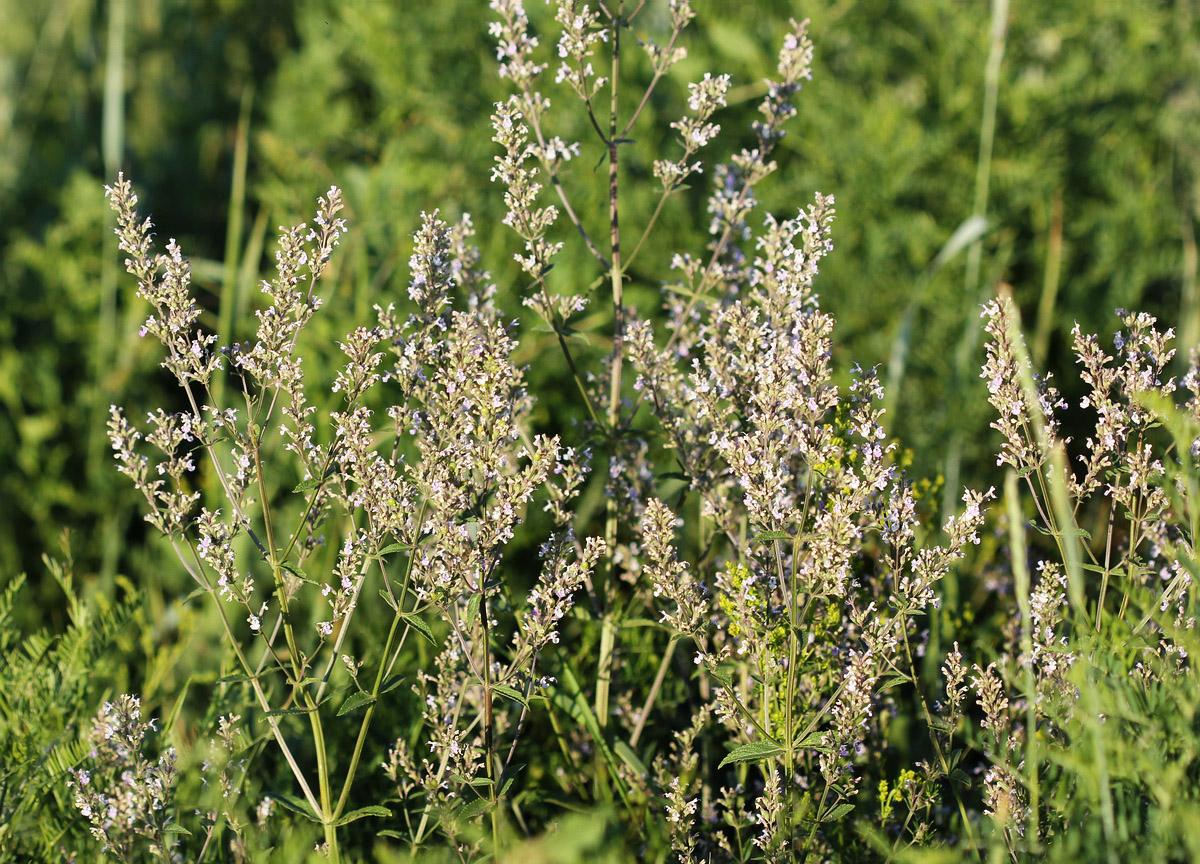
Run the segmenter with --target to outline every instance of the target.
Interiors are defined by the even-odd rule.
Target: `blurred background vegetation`
[[[171,600],[187,588],[160,542],[147,543],[135,493],[113,467],[103,424],[109,403],[170,408],[179,398],[158,365],[158,348],[135,336],[144,310],[121,266],[102,189],[122,169],[132,178],[162,240],[175,236],[191,259],[207,325],[246,339],[276,226],[308,219],[314,199],[334,183],[344,188],[352,222],[327,306],[313,326],[331,341],[369,317],[372,303],[405,302],[409,237],[424,210],[472,214],[504,308],[522,315],[512,235],[501,224],[502,192],[491,184],[490,106],[509,92],[496,77],[485,2],[358,0],[0,0],[0,446],[0,587],[25,572],[31,577],[11,615],[18,626],[64,628],[71,618],[60,580],[49,577],[42,555],[70,560],[77,590],[114,612],[117,596],[138,598],[123,650],[142,661],[108,668],[95,686],[124,687],[132,675],[151,703],[186,681],[183,647],[202,626]],[[732,105],[717,118],[726,130],[706,164],[751,141],[749,127],[788,17],[809,17],[817,50],[815,74],[777,156],[781,170],[761,187],[762,211],[791,214],[819,191],[837,195],[836,250],[817,282],[825,305],[836,317],[838,367],[879,365],[892,385],[893,428],[919,476],[996,482],[979,366],[978,307],[1001,279],[1015,286],[1038,365],[1067,370],[1070,327],[1110,332],[1116,307],[1144,309],[1177,326],[1184,348],[1200,341],[1195,227],[1200,201],[1200,10],[1190,1],[1013,3],[999,29],[985,0],[854,0],[802,2],[713,0],[685,37],[689,56],[657,91],[626,151],[627,226],[642,226],[655,202],[650,161],[675,147],[667,126],[684,108],[687,83],[709,71],[733,75]],[[667,205],[650,254],[639,257],[632,291],[644,314],[653,314],[672,251],[702,249],[707,226],[704,179]],[[584,144],[566,179],[585,222],[600,229],[606,177],[593,170],[601,152],[570,105],[554,132]],[[559,427],[573,415],[549,394],[570,391],[556,352],[542,352],[536,332],[523,346],[544,424]],[[569,250],[552,277],[564,290],[582,291],[598,274],[562,225]],[[641,16],[635,35],[666,22],[664,8]],[[546,84],[560,108],[572,101]],[[549,13],[531,1],[535,24]]]
[[[404,298],[408,239],[422,209],[473,213],[484,255],[513,314],[519,311],[512,237],[499,223],[501,195],[491,183],[490,105],[507,92],[495,76],[483,2],[64,0],[1,2],[0,68],[0,574],[41,573],[40,555],[60,552],[67,528],[77,567],[108,584],[117,572],[139,577],[158,557],[142,548],[132,492],[111,467],[101,418],[113,399],[151,407],[175,398],[135,328],[142,314],[114,247],[101,186],[123,168],[134,180],[162,238],[176,236],[191,257],[205,308],[243,326],[278,225],[304,219],[317,195],[334,182],[344,187],[354,222],[326,326],[342,334],[379,302]],[[787,214],[821,191],[838,196],[837,246],[819,280],[824,303],[838,318],[837,359],[903,372],[893,427],[923,475],[937,476],[955,430],[966,433],[968,478],[987,448],[986,414],[973,377],[977,302],[999,278],[1015,285],[1041,361],[1061,366],[1070,326],[1110,330],[1115,307],[1143,308],[1175,323],[1186,346],[1200,335],[1195,228],[1200,147],[1200,46],[1194,2],[1011,4],[996,88],[995,128],[979,277],[969,280],[969,254],[937,255],[974,213],[991,30],[984,0],[764,2],[748,17],[742,2],[708,2],[686,41],[690,55],[652,101],[629,153],[628,189],[647,177],[649,162],[673,144],[663,130],[681,110],[685,83],[710,70],[734,75],[734,101],[722,117],[726,151],[742,142],[787,17],[808,16],[817,46],[816,72],[763,196],[765,209]],[[704,182],[669,204],[654,245],[660,250],[699,249],[706,229]],[[585,219],[598,226],[603,180],[592,170],[599,153],[575,112],[563,116],[562,132],[584,142],[569,179]],[[585,255],[567,254],[555,278],[576,291],[596,275]],[[652,289],[665,276],[669,254],[643,256],[638,283]],[[644,225],[653,193],[632,196],[625,224]],[[539,384],[561,380],[561,369],[534,369]],[[641,292],[646,315],[657,305],[650,290]]]

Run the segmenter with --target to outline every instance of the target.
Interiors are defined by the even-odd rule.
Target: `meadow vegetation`
[[[1197,31],[1188,2],[1141,7],[850,3],[743,19],[738,6],[673,0],[464,4],[218,4],[212,9],[118,0],[12,12],[13,135],[4,140],[2,243],[8,307],[1,323],[0,512],[0,861],[929,861],[1192,860],[1200,855],[1200,688],[1192,673],[1200,496],[1200,299],[1196,289]],[[203,100],[170,98],[182,71],[218,83]],[[79,159],[64,142],[98,128],[99,151]]]

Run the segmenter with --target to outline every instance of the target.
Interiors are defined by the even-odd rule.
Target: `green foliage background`
[[[197,667],[211,623],[173,602],[187,587],[159,543],[147,540],[134,493],[112,467],[102,422],[109,402],[169,407],[178,396],[135,331],[144,312],[121,270],[101,187],[123,168],[134,180],[162,238],[176,237],[191,258],[209,323],[246,321],[276,226],[304,219],[316,195],[335,183],[344,189],[352,220],[331,300],[317,327],[331,341],[367,317],[372,303],[405,302],[409,237],[422,210],[472,213],[504,306],[521,315],[513,237],[501,224],[501,192],[487,181],[494,154],[488,114],[507,89],[495,76],[484,2],[282,0],[0,0],[0,440],[0,586],[30,575],[7,620],[22,631],[63,631],[76,619],[41,555],[73,558],[75,589],[113,615],[140,619],[118,642],[129,661],[77,686],[72,697],[84,717],[104,694],[137,685],[150,703],[167,704]],[[907,370],[896,398],[894,432],[913,456],[917,474],[936,478],[957,434],[965,456],[964,480],[995,483],[986,403],[975,375],[978,306],[998,279],[1013,283],[1032,334],[1036,363],[1063,369],[1070,326],[1109,332],[1115,307],[1144,309],[1176,325],[1183,348],[1200,342],[1195,230],[1200,198],[1200,11],[1193,2],[1012,2],[1000,76],[981,280],[969,287],[961,253],[935,268],[936,257],[973,210],[984,96],[989,6],[980,0],[854,0],[808,2],[706,2],[686,42],[690,55],[655,94],[628,150],[626,225],[644,225],[654,201],[650,162],[672,144],[665,132],[684,104],[685,83],[710,71],[734,76],[722,154],[750,140],[748,128],[787,17],[810,17],[817,70],[777,156],[781,169],[763,188],[765,210],[790,214],[817,190],[838,196],[837,246],[818,282],[824,304],[838,318],[837,362],[887,366],[898,348],[907,349]],[[651,313],[672,251],[703,246],[705,183],[669,202],[650,253],[639,258],[632,290],[644,313]],[[605,178],[592,169],[601,154],[575,111],[554,132],[584,145],[568,176],[585,223],[602,227]],[[568,386],[560,360],[531,334],[522,355],[545,413]],[[597,274],[578,243],[552,276],[563,288],[589,285]],[[535,24],[548,13],[531,2]]]

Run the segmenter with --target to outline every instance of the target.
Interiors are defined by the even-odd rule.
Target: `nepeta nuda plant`
[[[984,803],[1012,854],[1054,843],[1074,817],[1061,795],[1078,796],[1099,813],[1099,832],[1112,860],[1117,860],[1118,820],[1135,819],[1136,831],[1178,845],[1191,811],[1177,812],[1173,800],[1163,799],[1157,775],[1180,758],[1193,729],[1195,677],[1189,656],[1197,647],[1193,582],[1198,573],[1195,543],[1200,515],[1196,460],[1200,430],[1200,353],[1193,348],[1186,374],[1178,381],[1167,372],[1173,357],[1173,329],[1161,330],[1151,315],[1117,311],[1124,329],[1115,335],[1112,355],[1076,325],[1072,333],[1074,353],[1087,391],[1078,407],[1094,414],[1094,426],[1071,466],[1057,416],[1069,406],[1047,380],[1033,376],[1014,302],[1004,291],[983,312],[989,339],[983,371],[1003,442],[997,463],[1010,467],[1007,485],[1019,632],[1000,661],[976,670],[974,685],[984,714],[982,744],[991,763],[984,782]],[[1049,551],[1026,550],[1022,499],[1032,502],[1034,526],[1052,541]],[[1081,748],[1089,760],[1087,770],[1063,771],[1056,765],[1070,748]],[[1142,821],[1148,799],[1159,803],[1153,820]],[[1189,395],[1177,405],[1174,395],[1181,386]],[[1157,705],[1149,715],[1129,708]],[[1135,756],[1125,742],[1138,741]]]
[[[604,550],[599,540],[577,541],[570,526],[569,503],[586,475],[583,456],[547,437],[524,438],[523,417],[529,406],[520,371],[508,359],[516,343],[493,307],[487,274],[476,270],[468,221],[454,229],[429,214],[416,237],[409,294],[416,311],[402,319],[389,304],[373,326],[356,328],[340,346],[346,358],[331,387],[345,402],[320,433],[297,346],[302,329],[321,305],[318,283],[345,227],[337,188],[321,199],[313,229],[301,225],[281,232],[277,276],[262,287],[268,298],[254,343],[215,351],[216,337],[195,327],[199,311],[188,290],[188,266],[173,241],[164,256],[152,253],[149,221],[140,221],[131,185],[122,178],[110,191],[129,270],[154,310],[143,331],[159,338],[192,410],[179,414],[153,413],[143,434],[114,406],[109,428],[120,468],[146,496],[150,521],[169,537],[190,575],[218,606],[230,646],[289,766],[304,800],[293,804],[323,825],[327,854],[338,860],[338,826],[365,816],[387,817],[389,810],[376,806],[347,811],[352,785],[383,686],[411,632],[440,643],[441,623],[448,631],[434,671],[411,682],[426,711],[420,756],[407,756],[414,742],[398,741],[390,772],[425,791],[399,802],[419,844],[433,821],[452,828],[458,817],[495,807],[532,694],[547,682],[538,675],[538,659]],[[543,574],[523,604],[503,598],[502,555],[530,499],[545,486],[557,531],[543,547]],[[339,666],[351,680],[339,713],[364,709],[349,765],[333,766],[326,751],[329,693]],[[389,606],[391,626],[367,673],[348,639],[363,598]],[[290,705],[312,728],[316,769],[299,761],[278,717]],[[213,405],[211,379],[227,370],[243,399],[237,408]],[[285,508],[268,476],[283,471],[299,477],[299,507]],[[220,483],[219,507],[190,487],[200,460]],[[326,573],[305,572],[325,542],[337,544],[333,567]],[[367,404],[368,393],[389,390],[384,423]],[[513,620],[507,647],[496,629],[499,604]],[[284,687],[269,687],[262,674],[273,665],[283,672]],[[253,541],[249,556],[238,556],[235,541],[243,533]],[[464,309],[454,310],[453,292],[461,293]],[[142,437],[159,455],[141,453]]]
[[[173,786],[177,777],[175,748],[166,748],[156,760],[144,753],[148,733],[156,731],[155,720],[143,720],[140,699],[125,694],[114,701],[104,703],[86,738],[90,746],[87,758],[88,768],[73,769],[70,781],[75,807],[88,822],[91,834],[102,843],[102,850],[121,861],[132,861],[141,842],[145,842],[150,852],[163,861],[170,861],[177,829]]]
[[[780,222],[768,217],[754,258],[738,271],[745,275],[675,329],[680,338],[665,350],[655,347],[652,325],[641,321],[631,329],[631,355],[640,375],[636,384],[662,422],[668,445],[695,494],[708,539],[726,552],[709,566],[712,611],[692,634],[698,649],[695,659],[713,681],[717,717],[734,747],[724,762],[766,762],[757,795],[748,790],[723,796],[739,811],[758,810],[756,842],[766,855],[807,854],[819,840],[816,826],[846,816],[860,788],[855,766],[880,757],[880,729],[873,721],[884,679],[914,674],[912,641],[923,613],[939,601],[934,588],[969,543],[977,542],[986,494],[966,493],[964,512],[947,523],[945,547],[919,545],[914,492],[892,463],[880,420],[881,390],[873,373],[860,371],[844,396],[833,383],[830,356],[832,319],[820,311],[811,288],[819,260],[830,248],[831,200],[821,197],[797,218]],[[702,847],[707,857],[721,847],[732,857],[728,835],[717,832]],[[648,508],[645,548],[654,549],[660,529]]]
[[[632,243],[622,184],[625,145],[654,92],[685,54],[681,39],[694,14],[687,0],[670,0],[666,41],[643,40],[650,80],[633,100],[621,100],[623,47],[645,4],[555,2],[557,60],[547,59],[521,2],[492,0],[500,73],[514,88],[493,114],[494,181],[501,184],[528,306],[553,332],[588,418],[580,428],[533,435],[524,371],[512,363],[519,334],[471,243],[471,218],[452,226],[426,214],[415,236],[407,301],[388,303],[338,344],[344,358],[329,382],[305,375],[303,341],[345,224],[337,188],[320,199],[314,225],[283,229],[254,339],[239,346],[201,329],[186,261],[173,241],[160,256],[124,177],[110,189],[129,270],[153,310],[142,333],[159,338],[188,408],[151,413],[141,430],[114,406],[109,426],[119,466],[146,496],[149,515],[220,616],[228,649],[299,794],[275,802],[320,824],[326,854],[341,859],[341,826],[369,816],[416,851],[439,833],[460,858],[502,853],[516,827],[528,833],[519,792],[527,779],[588,804],[612,804],[639,847],[690,861],[849,859],[943,841],[978,854],[985,843],[1019,854],[1070,823],[1040,797],[1045,752],[1081,741],[1092,745],[1105,832],[1112,832],[1115,781],[1106,752],[1103,703],[1081,634],[1112,631],[1148,640],[1126,679],[1145,690],[1190,670],[1196,430],[1174,420],[1172,462],[1155,430],[1175,385],[1162,377],[1171,352],[1149,318],[1129,316],[1117,367],[1091,337],[1075,337],[1098,422],[1079,473],[1068,472],[1054,417],[1062,398],[1029,375],[1009,304],[989,305],[987,378],[1004,440],[999,462],[1020,472],[1059,554],[1029,576],[1014,472],[1006,486],[1019,617],[1009,653],[972,665],[959,646],[923,665],[941,581],[980,539],[992,490],[963,492],[961,510],[932,525],[882,426],[882,388],[874,371],[856,367],[841,385],[832,364],[833,323],[814,290],[821,260],[833,250],[834,198],[823,195],[789,214],[757,214],[756,187],[768,176],[814,55],[805,24],[792,22],[745,148],[708,168],[699,157],[717,138],[732,79],[708,73],[689,84],[674,151],[647,165],[661,196]],[[625,290],[670,196],[709,172],[706,247],[662,260],[661,309],[633,309]],[[602,233],[572,202],[587,146],[553,135],[550,87],[579,104],[607,165]],[[531,505],[549,514],[537,574],[521,582],[504,558]],[[557,233],[563,214],[597,270],[592,285],[562,286],[550,272],[569,241]],[[896,766],[892,740],[900,698],[916,710],[925,758]],[[364,760],[381,765],[395,795],[356,807],[354,781]],[[1103,546],[1081,542],[1083,501],[1098,494],[1112,502]],[[605,305],[602,350],[578,347],[573,327],[586,307]],[[523,771],[524,734],[550,727],[557,761]],[[973,795],[962,743],[983,751],[982,787]],[[375,729],[402,699],[412,728]],[[580,516],[588,493],[605,500],[594,526]],[[1186,413],[1200,405],[1193,360]],[[425,663],[414,662],[418,639],[434,646]],[[374,731],[390,742],[377,759]]]
[[[666,198],[701,167],[694,157],[720,130],[711,118],[724,103],[730,79],[708,75],[689,86],[688,114],[675,123],[683,154],[653,164],[663,188],[658,208],[630,254],[622,254],[618,148],[662,75],[683,56],[677,41],[694,14],[686,2],[670,3],[672,31],[665,48],[646,42],[654,74],[645,96],[628,120],[620,116],[616,90],[623,6],[559,3],[558,82],[568,82],[609,156],[609,247],[603,253],[572,206],[561,173],[580,147],[547,136],[548,99],[538,87],[547,65],[534,59],[538,45],[521,2],[495,0],[501,72],[518,90],[495,114],[496,141],[504,148],[493,176],[507,186],[508,222],[526,243],[517,261],[534,282],[528,301],[557,334],[608,457],[606,544],[611,558],[597,595],[602,610],[593,714],[601,731],[609,724],[616,632],[628,610],[647,607],[670,635],[655,678],[631,724],[628,747],[638,747],[679,641],[692,640],[702,699],[711,699],[732,753],[700,779],[690,749],[708,722],[706,711],[672,747],[675,768],[658,768],[672,845],[683,859],[739,858],[752,840],[763,856],[805,855],[824,844],[817,828],[846,817],[860,788],[853,767],[878,756],[882,737],[874,718],[884,675],[911,681],[917,621],[936,600],[934,586],[977,537],[986,495],[966,493],[964,513],[948,522],[945,547],[917,545],[914,493],[893,465],[880,421],[880,388],[873,373],[862,371],[846,395],[835,386],[829,357],[833,320],[819,311],[812,285],[820,260],[832,247],[833,198],[823,196],[792,220],[767,216],[757,238],[750,224],[755,186],[777,167],[770,158],[810,69],[813,48],[803,25],[793,23],[753,130],[755,144],[713,169],[708,255],[675,254],[671,264],[682,275],[669,287],[665,343],[623,303],[626,269],[642,249]],[[546,239],[559,209],[539,204],[540,176],[547,178],[566,213],[611,283],[613,343],[603,375],[582,375],[566,341],[566,321],[586,301],[553,293],[545,277],[562,244]],[[699,560],[689,561],[675,551],[676,515],[656,495],[657,467],[632,422],[643,404],[658,418],[687,496],[698,503]],[[607,118],[595,99],[603,84],[591,62],[603,43],[612,60],[612,99]],[[765,762],[762,771],[719,793],[711,784],[727,763]],[[622,782],[636,787],[646,780],[608,760]],[[952,771],[947,751],[928,784]],[[638,374],[630,393],[623,367],[628,359]],[[706,803],[703,824],[695,820],[698,793]]]

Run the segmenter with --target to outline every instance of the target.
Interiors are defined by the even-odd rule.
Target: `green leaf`
[[[709,674],[713,680],[721,687],[727,691],[734,692],[734,688],[730,678],[726,675],[719,672],[713,672]]]
[[[295,577],[307,583],[316,585],[320,583],[307,575],[304,571],[289,562],[281,562],[280,567]]]
[[[509,766],[501,776],[500,781],[501,787],[497,794],[497,798],[503,798],[511,787],[519,773],[527,765],[524,763],[517,763]]]
[[[661,480],[668,479],[672,479],[690,482],[692,478],[687,474],[680,471],[672,471],[657,475],[657,479]]]
[[[286,709],[275,709],[265,712],[265,717],[276,717],[298,715],[303,715],[309,713],[309,709],[299,708],[290,708]]]
[[[412,549],[410,545],[405,543],[395,542],[379,549],[376,554],[382,556],[402,551],[408,551]]]
[[[180,825],[176,824],[171,824],[163,827],[163,831],[168,834],[178,834],[192,836],[192,832]]]
[[[320,819],[315,814],[306,802],[283,793],[271,793],[270,798],[286,810],[303,816],[314,822],[320,823]]]
[[[775,742],[766,741],[747,744],[737,747],[722,760],[717,768],[721,768],[730,763],[757,762],[780,755],[784,752],[784,748]]]
[[[465,616],[463,623],[464,628],[470,628],[478,613],[481,601],[481,594],[474,594],[469,599]]]
[[[955,731],[948,722],[942,718],[937,716],[930,717],[930,727],[942,733],[950,734]]]
[[[181,605],[186,605],[196,598],[202,595],[206,595],[210,593],[209,588],[199,587],[192,591],[181,601]]]
[[[751,538],[751,542],[780,541],[790,541],[793,539],[792,535],[785,531],[781,530],[776,530],[763,533]]]
[[[179,715],[194,678],[190,676],[185,680],[182,690],[176,698],[172,709],[167,718],[163,721],[162,730],[164,734],[173,730],[175,722]]]
[[[620,796],[627,801],[628,793],[619,773],[619,765],[616,755],[612,752],[593,712],[589,701],[582,691],[569,664],[560,664],[561,673],[560,680],[561,688],[557,687],[551,691],[554,704],[560,706],[570,716],[585,727],[591,737],[593,745],[597,748],[610,769],[611,779]]]
[[[819,730],[814,730],[795,743],[795,749],[805,749],[814,750],[822,752],[829,752],[830,748],[824,745],[821,740],[823,732]]]
[[[679,283],[673,283],[662,286],[666,291],[686,297],[696,303],[710,304],[716,301],[712,293],[699,294],[687,287]]]
[[[385,681],[380,690],[380,695],[387,693],[396,688],[406,680],[405,676],[401,674],[395,674]]]
[[[980,238],[986,233],[988,226],[986,218],[976,214],[961,223],[930,264],[929,269],[934,272],[939,270],[965,248]]]
[[[432,644],[437,644],[433,633],[427,622],[418,616],[410,613],[403,613],[399,616],[403,621],[423,636]]]
[[[631,768],[641,777],[647,776],[647,770],[644,764],[630,746],[623,740],[618,739],[613,746],[615,753]]]
[[[293,490],[293,493],[302,493],[310,491],[319,487],[323,483],[322,479],[313,477],[303,481],[296,486]]]
[[[362,692],[356,692],[346,699],[339,710],[337,716],[343,716],[366,704],[376,701],[370,694]]]
[[[334,823],[335,827],[339,827],[363,818],[370,817],[386,818],[391,816],[390,811],[386,808],[379,805],[370,805],[345,814]]]
[[[904,674],[894,674],[884,678],[877,688],[877,692],[884,692],[902,684],[906,684],[912,682],[912,678]]]
[[[400,840],[407,840],[409,839],[408,835],[402,835],[400,832],[393,829],[386,829],[376,832],[376,837],[385,837]]]
[[[854,810],[854,806],[852,803],[843,803],[834,808],[821,817],[819,821],[826,822],[839,821]]]
[[[502,684],[493,684],[491,689],[495,692],[521,704],[527,707],[528,703],[525,697],[520,691],[510,686]]]
[[[457,814],[460,818],[469,819],[487,811],[490,807],[491,803],[487,798],[479,798],[466,804]]]

